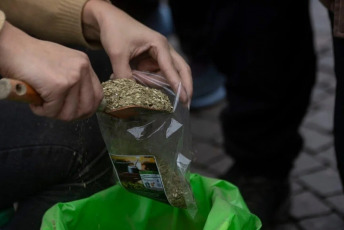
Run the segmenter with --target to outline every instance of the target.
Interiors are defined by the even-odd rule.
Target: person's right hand
[[[88,117],[95,112],[103,97],[103,91],[100,82],[96,75],[86,54],[54,43],[40,40],[31,37],[7,22],[4,26],[0,33],[0,74],[5,77],[21,80],[27,82],[37,91],[44,101],[42,105],[30,105],[32,111],[37,115],[68,121]]]
[[[137,70],[158,73],[165,77],[174,92],[177,92],[180,86],[180,99],[186,105],[190,105],[193,89],[192,82],[191,69],[184,59],[179,55],[169,43],[166,37],[140,23],[118,8],[108,2],[100,0],[90,0],[85,4],[83,12],[83,30],[85,38],[89,41],[99,41],[107,53],[112,64],[113,74],[114,78],[132,78],[133,70]]]

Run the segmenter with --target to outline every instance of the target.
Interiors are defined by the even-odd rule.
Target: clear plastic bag
[[[180,86],[177,95],[172,91],[164,78],[158,75],[144,72],[134,71],[134,77],[138,83],[153,88],[161,89],[169,98],[173,106],[173,113],[142,110],[138,115],[124,119],[117,118],[103,113],[97,113],[98,118],[101,131],[116,172],[118,182],[125,188],[131,192],[163,202],[179,208],[186,208],[190,210],[197,210],[189,181],[189,167],[192,159],[191,144],[191,137],[189,123],[189,112],[187,108],[179,102],[179,98]]]

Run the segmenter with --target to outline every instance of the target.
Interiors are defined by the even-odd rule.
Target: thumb
[[[112,78],[116,79],[121,78],[132,78],[132,72],[131,68],[129,64],[129,58],[117,57],[113,58],[111,58],[111,61],[113,72]]]

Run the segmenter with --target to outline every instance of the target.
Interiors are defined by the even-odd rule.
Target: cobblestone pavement
[[[341,190],[341,185],[336,167],[333,145],[332,129],[335,83],[333,68],[332,48],[330,30],[330,24],[328,19],[327,12],[317,0],[311,0],[312,4],[311,11],[313,16],[315,37],[315,43],[318,56],[318,70],[317,83],[313,91],[311,104],[302,126],[301,131],[305,139],[305,143],[304,148],[295,163],[295,165],[290,177],[292,185],[292,205],[288,222],[280,224],[275,230],[337,230],[344,229],[344,196]],[[225,105],[225,101],[216,106],[196,112],[192,112],[191,117],[191,124],[193,135],[193,142],[196,159],[192,165],[192,171],[206,176],[217,177],[226,171],[233,163],[232,159],[226,156],[222,147],[223,142],[218,117],[220,111]]]

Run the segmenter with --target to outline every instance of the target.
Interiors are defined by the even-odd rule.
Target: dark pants
[[[235,159],[237,165],[248,170],[259,172],[281,177],[287,175],[292,168],[293,162],[302,148],[302,139],[299,133],[299,127],[306,112],[315,78],[316,61],[313,46],[313,40],[309,14],[309,5],[307,0],[297,1],[237,1],[219,9],[221,26],[224,21],[228,29],[217,36],[217,43],[214,42],[214,57],[221,70],[228,76],[227,87],[229,105],[223,112],[221,116],[225,138],[226,151]],[[225,12],[232,12],[229,17]]]
[[[42,217],[46,210],[56,203],[79,199],[89,196],[114,184],[113,168],[99,129],[96,116],[86,120],[74,122],[64,122],[33,115],[27,104],[1,101],[0,126],[0,211],[12,206],[13,202],[18,202],[18,208],[14,216],[3,229],[9,230],[39,229]],[[91,52],[90,56],[95,70],[103,80],[107,79],[112,71],[106,56],[104,52]]]
[[[208,2],[207,7],[201,7],[203,16],[197,25],[195,8],[196,2],[184,5],[181,0],[173,0],[171,5],[174,9],[177,20],[175,24],[185,50],[190,53],[197,52],[197,43],[206,44],[198,49],[204,54],[210,55],[219,69],[227,76],[227,94],[229,105],[222,113],[221,118],[225,142],[226,151],[242,168],[281,177],[286,176],[292,167],[293,162],[302,147],[302,139],[298,131],[308,106],[312,87],[315,81],[315,75],[316,61],[313,46],[313,40],[309,14],[309,4],[307,0],[276,1],[266,0],[258,1],[250,0],[230,1],[220,0]],[[189,16],[189,18],[178,18],[178,10]],[[204,29],[192,34],[192,29],[198,26]],[[205,21],[207,26],[200,26]]]

